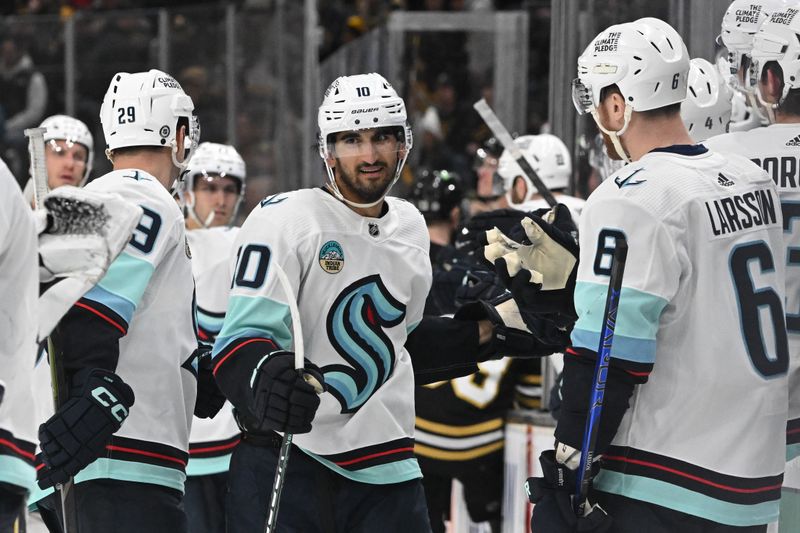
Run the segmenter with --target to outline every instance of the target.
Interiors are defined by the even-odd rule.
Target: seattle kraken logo
[[[378,275],[372,275],[351,284],[335,299],[327,318],[327,332],[333,347],[349,364],[328,365],[322,369],[330,392],[341,404],[343,413],[351,413],[356,411],[386,382],[393,372],[396,356],[392,342],[384,332],[384,328],[390,328],[399,324],[404,320],[406,307],[390,294]]]

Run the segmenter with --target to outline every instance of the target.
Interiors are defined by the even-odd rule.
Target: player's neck
[[[177,171],[171,160],[171,154],[165,154],[164,156],[151,154],[137,154],[133,155],[117,154],[114,156],[113,167],[114,170],[134,169],[143,171],[153,176],[169,191],[176,177]]]
[[[789,114],[781,112],[780,109],[776,109],[775,114],[775,124],[793,124],[800,123],[800,115]]]
[[[683,124],[679,114],[661,118],[644,118],[634,113],[629,128],[623,136],[623,144],[632,161],[636,161],[654,149],[676,145],[690,145],[695,144]]]

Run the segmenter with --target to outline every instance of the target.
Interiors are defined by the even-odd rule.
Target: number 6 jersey
[[[221,387],[237,409],[247,409],[252,372],[271,351],[296,347],[287,299],[297,298],[307,359],[322,368],[327,386],[310,433],[294,436],[294,442],[299,448],[338,473],[356,481],[376,484],[397,483],[422,476],[413,454],[414,408],[414,379],[410,357],[404,345],[408,334],[420,321],[431,282],[428,235],[423,218],[410,203],[387,196],[385,214],[377,219],[361,216],[320,188],[283,193],[262,201],[249,216],[236,238],[232,288],[223,327],[214,346],[215,374]],[[289,278],[294,294],[286,294],[274,273],[278,264]]]
[[[616,364],[634,375],[650,376],[647,382],[636,387],[628,409],[604,458],[603,467],[594,484],[596,489],[652,503],[720,523],[741,526],[763,524],[776,520],[783,474],[789,356],[784,319],[784,249],[780,202],[772,180],[751,162],[735,154],[720,155],[697,145],[656,149],[609,177],[592,195],[584,208],[580,225],[581,257],[574,300],[578,318],[572,335],[573,347],[597,351],[615,238],[625,235],[629,249],[620,298],[612,355]]]

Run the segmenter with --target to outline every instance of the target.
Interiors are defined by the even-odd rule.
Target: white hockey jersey
[[[714,153],[700,146],[681,146],[656,150],[620,170],[599,186],[583,209],[580,229],[581,256],[574,302],[579,317],[572,334],[573,346],[597,352],[615,239],[624,234],[629,248],[618,311],[612,356],[628,372],[651,372],[648,382],[637,387],[593,486],[597,489],[652,503],[720,523],[738,526],[765,524],[777,519],[783,468],[789,358],[783,316],[785,262],[780,205],[776,189],[769,176],[742,156]]]
[[[192,267],[196,288],[198,329],[200,340],[212,344],[222,327],[230,288],[229,262],[234,255],[233,247],[234,240],[239,231],[238,227],[219,227],[187,231],[187,237],[192,256]],[[240,431],[233,416],[232,405],[228,401],[214,418],[194,418],[190,434],[189,461],[186,472],[188,476],[198,476],[214,474],[228,471],[232,450],[240,440]]]
[[[789,382],[789,419],[787,425],[787,461],[800,456],[800,124],[775,124],[771,126],[717,136],[703,142],[707,147],[722,153],[736,153],[748,158],[766,170],[777,186],[783,215],[783,235],[786,248],[786,295],[785,312],[790,351],[792,355]]]
[[[343,476],[366,483],[383,484],[400,482],[422,476],[413,454],[414,410],[414,378],[410,357],[404,346],[408,333],[420,322],[431,281],[428,234],[423,218],[409,202],[387,196],[388,211],[380,218],[362,217],[322,189],[308,189],[267,197],[249,216],[236,239],[237,259],[233,272],[235,277],[223,328],[214,348],[217,372],[246,343],[262,342],[265,354],[277,348],[293,349],[291,321],[287,298],[298,298],[306,357],[323,369],[328,391],[322,395],[311,433],[293,436],[297,447]],[[285,295],[272,267],[274,262],[282,266],[296,294]]]
[[[38,427],[31,398],[33,394],[31,382],[36,354],[36,309],[38,293],[37,239],[30,208],[26,203],[16,182],[4,162],[0,161],[0,262],[0,376],[0,384],[6,389],[0,405],[0,481],[32,490],[35,484],[34,453]]]
[[[89,183],[85,188],[117,193],[142,207],[144,214],[129,243],[97,285],[89,291],[79,303],[125,333],[119,342],[119,357],[116,372],[135,392],[135,402],[128,417],[107,447],[107,454],[76,475],[76,482],[99,478],[107,478],[156,484],[183,491],[189,436],[196,395],[196,337],[193,282],[189,250],[181,211],[167,190],[152,176],[140,170],[129,169],[111,172]]]

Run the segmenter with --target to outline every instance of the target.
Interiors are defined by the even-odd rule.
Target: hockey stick
[[[582,444],[582,452],[577,477],[575,500],[575,510],[578,517],[584,516],[588,493],[592,478],[592,467],[597,439],[607,377],[619,305],[622,282],[626,261],[628,248],[626,239],[622,237],[617,237],[612,260],[610,277],[603,319],[593,384],[588,412]]]
[[[48,177],[46,165],[44,135],[46,128],[31,128],[24,131],[29,140],[29,152],[31,160],[31,169],[34,186],[34,208],[39,209],[43,208],[44,198],[49,191]],[[54,411],[58,411],[67,400],[68,391],[61,358],[56,354],[57,344],[53,339],[53,335],[57,335],[55,331],[48,338],[48,360],[51,371],[51,383],[53,394]],[[67,482],[53,487],[59,496],[61,510],[63,533],[78,533],[75,513],[75,508],[74,494],[72,490],[73,481],[71,477]]]
[[[554,207],[558,202],[523,155],[507,130],[500,120],[489,106],[485,99],[481,99],[473,105],[474,109],[478,112],[491,131],[494,136],[498,139],[505,149],[509,151],[520,167],[535,186],[539,194],[543,197],[550,207]]]
[[[303,373],[304,365],[304,346],[299,311],[294,293],[287,276],[279,264],[274,263],[273,267],[287,299],[292,320],[295,362],[295,369],[302,374],[305,380],[312,385],[319,395],[323,390],[321,384],[308,374]],[[265,526],[265,533],[273,533],[276,526],[280,500],[285,480],[286,470],[290,453],[293,434],[285,432],[283,436],[273,485],[268,504],[268,514]]]

